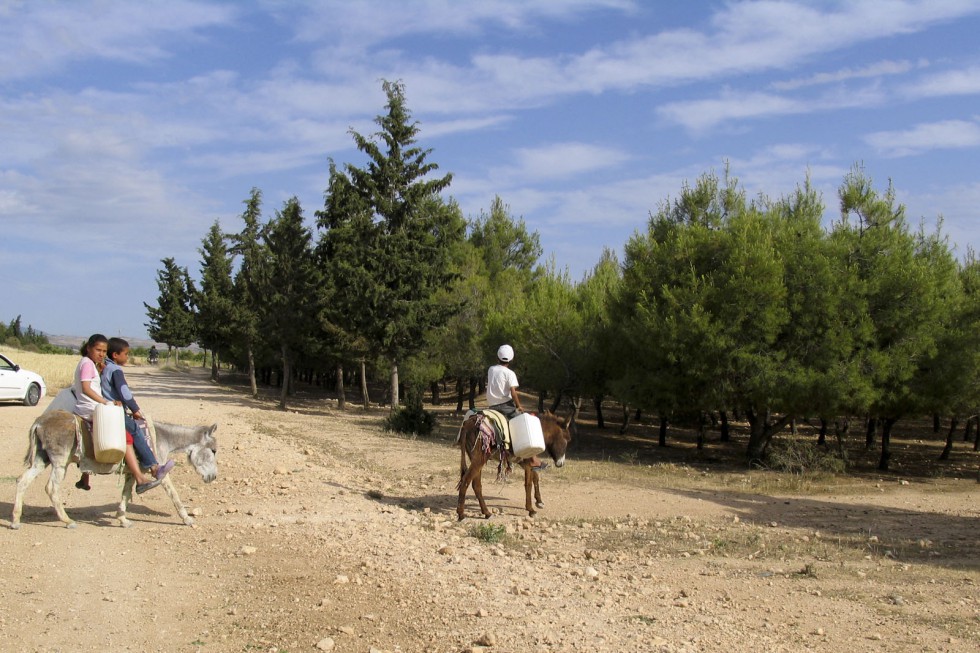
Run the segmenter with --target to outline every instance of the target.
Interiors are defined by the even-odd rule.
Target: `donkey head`
[[[217,428],[217,424],[213,424],[209,427],[197,427],[200,432],[200,438],[187,448],[188,459],[206,483],[214,481],[217,476],[217,463],[216,459],[217,443],[214,433]]]
[[[554,460],[556,467],[562,467],[565,462],[565,456],[567,448],[571,441],[571,434],[569,430],[570,416],[562,420],[548,410],[540,418],[546,446],[546,453]]]

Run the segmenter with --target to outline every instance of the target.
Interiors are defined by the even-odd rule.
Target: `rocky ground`
[[[980,487],[974,479],[884,477],[805,494],[760,492],[748,472],[723,486],[695,466],[670,467],[684,482],[628,461],[576,460],[574,442],[565,468],[542,474],[545,507],[533,521],[526,516],[520,479],[498,485],[488,473],[484,488],[495,516],[484,522],[470,496],[467,519],[457,523],[454,507],[459,453],[451,444],[455,419],[444,415],[437,438],[414,440],[381,432],[382,411],[340,410],[328,400],[299,397],[288,413],[246,397],[240,388],[213,386],[201,370],[178,371],[133,367],[127,374],[146,412],[161,422],[218,424],[219,480],[206,486],[183,459],[172,474],[182,499],[196,517],[194,527],[183,526],[163,491],[148,492],[130,506],[131,529],[121,529],[114,517],[120,485],[115,477],[96,477],[90,493],[73,488],[79,474],[73,466],[64,485],[66,508],[79,525],[70,531],[57,522],[44,491],[45,474],[28,490],[22,530],[0,529],[0,626],[6,651],[346,651],[507,652],[536,651],[976,651],[980,635]],[[7,526],[30,424],[51,398],[35,408],[0,404],[0,514]]]

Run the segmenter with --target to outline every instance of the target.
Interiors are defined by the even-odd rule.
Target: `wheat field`
[[[41,375],[47,387],[47,395],[55,395],[60,390],[71,386],[75,367],[79,358],[79,354],[56,354],[40,353],[25,351],[0,344],[0,352],[23,369],[29,370]]]

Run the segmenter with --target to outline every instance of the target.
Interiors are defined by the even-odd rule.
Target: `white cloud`
[[[767,93],[739,93],[725,92],[718,98],[667,103],[657,108],[656,112],[660,117],[669,122],[679,124],[694,132],[701,132],[730,120],[802,113],[812,109],[812,105],[789,98]]]
[[[805,87],[836,83],[856,79],[863,79],[902,74],[917,68],[925,67],[929,65],[927,61],[921,60],[915,63],[906,60],[896,61],[885,60],[858,68],[845,68],[837,71],[817,73],[807,77],[775,82],[770,85],[775,90],[787,91]]]
[[[965,69],[949,71],[925,77],[917,82],[904,87],[903,91],[906,96],[913,98],[922,98],[980,94],[980,67],[970,67]]]
[[[159,37],[190,39],[197,30],[230,24],[238,13],[238,7],[228,4],[206,4],[189,0],[170,0],[164,3],[88,2],[53,3],[19,2],[0,5],[0,58],[0,79],[21,79],[57,71],[71,63],[96,59],[139,63],[170,56]]]
[[[980,121],[947,120],[933,123],[923,123],[906,130],[884,131],[871,133],[864,137],[864,141],[876,149],[884,157],[903,157],[938,149],[959,149],[980,147]]]
[[[508,172],[507,176],[526,181],[563,179],[576,177],[588,173],[617,166],[629,158],[627,154],[613,148],[597,146],[584,143],[568,142],[552,144],[537,148],[522,148],[516,151],[517,163],[516,167]]]

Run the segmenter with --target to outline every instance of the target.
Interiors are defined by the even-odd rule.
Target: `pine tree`
[[[196,297],[197,310],[195,319],[199,345],[212,352],[211,379],[218,381],[218,359],[229,353],[233,335],[233,319],[235,310],[233,294],[232,258],[227,246],[226,240],[220,229],[219,223],[215,220],[199,251],[201,255],[201,287]]]
[[[387,113],[375,119],[381,130],[369,138],[352,131],[356,146],[370,159],[364,168],[348,164],[342,172],[333,166],[323,212],[318,213],[319,224],[326,229],[324,249],[329,254],[337,301],[348,310],[357,331],[365,335],[373,350],[390,362],[392,409],[399,404],[398,364],[423,348],[427,331],[444,323],[455,308],[435,299],[439,290],[451,282],[454,276],[451,261],[454,245],[463,239],[465,224],[457,206],[444,202],[438,195],[450,185],[452,176],[429,177],[439,166],[426,160],[431,151],[415,146],[418,129],[406,105],[402,83],[386,82],[382,85],[388,99]]]
[[[193,300],[194,288],[186,269],[177,266],[174,258],[170,257],[161,260],[165,268],[157,272],[157,283],[160,293],[157,307],[152,307],[144,302],[149,320],[145,325],[151,338],[156,341],[167,343],[170,349],[185,347],[193,343],[196,335]]]
[[[318,300],[319,272],[314,260],[311,231],[305,226],[299,201],[295,197],[287,201],[263,234],[264,245],[268,255],[268,265],[264,269],[258,285],[265,307],[261,324],[264,338],[277,345],[283,371],[283,385],[280,398],[280,408],[285,410],[294,367],[298,357],[314,349],[314,336],[319,305]]]

